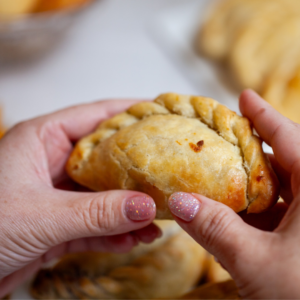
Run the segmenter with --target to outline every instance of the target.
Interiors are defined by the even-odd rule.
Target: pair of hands
[[[151,242],[162,233],[152,222],[155,216],[155,209],[151,210],[145,219],[137,221],[130,213],[126,213],[126,203],[133,197],[145,197],[142,193],[131,191],[112,191],[97,193],[79,191],[78,186],[68,180],[64,170],[65,163],[72,149],[72,143],[93,130],[99,122],[130,107],[136,101],[108,101],[73,107],[19,124],[9,131],[0,142],[0,192],[0,297],[11,291],[14,287],[33,274],[39,269],[42,263],[69,252],[88,251],[101,251],[126,252],[140,242]],[[270,157],[274,169],[281,183],[284,203],[278,203],[268,212],[258,215],[238,215],[222,204],[198,195],[192,195],[199,201],[200,207],[192,221],[186,222],[175,216],[176,221],[200,244],[215,256],[234,278],[243,297],[250,298],[288,298],[299,297],[300,289],[296,283],[300,276],[300,259],[297,255],[300,223],[297,217],[300,212],[300,150],[300,126],[283,117],[252,91],[246,91],[240,97],[240,108],[243,114],[251,120],[260,136],[273,148],[275,155]],[[148,197],[147,202],[152,203],[152,199]]]

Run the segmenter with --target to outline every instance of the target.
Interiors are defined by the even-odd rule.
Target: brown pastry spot
[[[185,139],[185,141],[188,141],[188,139]]]
[[[261,180],[262,180],[264,176],[257,176],[256,179],[259,183]]]
[[[200,141],[196,143],[198,144],[196,145],[192,143],[189,143],[190,148],[195,152],[197,153],[201,151],[204,143],[204,141]]]
[[[76,164],[73,168],[73,170],[78,170],[79,168],[78,164],[77,166]]]
[[[198,147],[202,147],[204,143],[204,141],[202,140],[200,141],[198,141],[197,144]]]
[[[178,141],[175,142],[178,143],[179,145],[183,145]]]

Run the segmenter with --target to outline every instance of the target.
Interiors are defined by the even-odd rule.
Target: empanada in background
[[[142,191],[153,197],[157,207],[157,218],[162,219],[172,218],[167,203],[171,194],[175,192],[193,192],[204,195],[227,205],[237,212],[247,209],[249,213],[258,213],[266,210],[276,202],[278,198],[279,188],[278,181],[262,148],[260,139],[254,135],[249,120],[238,115],[213,99],[197,96],[187,96],[169,93],[161,95],[152,102],[145,102],[134,105],[125,112],[117,115],[101,123],[96,131],[78,142],[67,163],[67,171],[71,178],[80,184],[96,191],[101,191],[113,189],[122,189]]]
[[[299,109],[300,105],[299,90],[293,82],[297,81],[300,63],[300,0],[220,0],[215,1],[215,5],[202,25],[197,40],[197,46],[201,53],[210,58],[222,62],[231,73],[233,81],[240,91],[245,88],[251,88],[256,91],[282,114],[296,122],[300,123],[300,116]]]
[[[3,17],[7,17],[18,16],[22,14],[26,14],[31,12],[36,6],[39,0],[0,0],[0,16]]]
[[[194,287],[204,274],[206,265],[207,255],[206,251],[202,248],[173,221],[159,221],[157,224],[163,229],[163,237],[150,244],[141,244],[135,247],[128,253],[124,254],[102,253],[82,253],[65,255],[53,268],[42,270],[38,273],[31,288],[31,295],[37,299],[143,299],[166,298],[177,299]]]
[[[183,296],[179,299],[233,299],[242,299],[239,295],[237,287],[234,281],[233,280],[229,280],[227,281],[215,283],[209,283],[200,286]]]

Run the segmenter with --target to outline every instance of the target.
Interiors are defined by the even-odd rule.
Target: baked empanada
[[[229,280],[227,281],[216,283],[209,283],[198,287],[182,297],[181,299],[235,299],[242,299],[239,295],[237,287],[234,281],[233,280]]]
[[[15,17],[20,15],[22,14],[26,14],[32,12],[32,11],[37,4],[39,0],[15,0],[11,1],[9,0],[0,0],[0,14],[1,18]]]
[[[96,131],[78,142],[67,163],[67,173],[77,182],[93,190],[98,191],[113,189],[125,189],[145,192],[154,198],[157,208],[157,218],[162,219],[172,218],[167,204],[169,196],[176,191],[193,192],[201,194],[230,206],[234,211],[238,212],[247,208],[248,212],[257,213],[264,211],[274,204],[278,197],[279,188],[277,179],[261,146],[261,140],[253,134],[249,120],[238,115],[213,99],[195,96],[186,96],[168,93],[161,95],[152,102],[147,102],[136,104],[123,113],[101,123]]]
[[[300,1],[296,0],[221,0],[213,9],[202,26],[197,39],[198,46],[206,56],[215,60],[221,60],[230,71],[234,84],[240,91],[245,88],[252,88],[257,92],[281,113],[296,122],[300,123],[299,111],[300,103],[298,84],[298,73],[300,62]]]
[[[285,116],[289,118],[295,122],[300,123],[300,53],[300,49],[296,48],[297,53],[293,51],[289,51],[290,57],[286,61],[281,63],[270,77],[268,80],[262,93],[262,97],[268,101],[272,106]],[[295,61],[299,61],[299,64],[295,64]]]
[[[204,268],[207,257],[206,251],[198,245],[195,241],[176,225],[174,230],[170,233],[170,228],[166,228],[170,235],[165,235],[153,243],[145,245],[141,244],[126,254],[98,253],[83,253],[67,255],[55,266],[51,269],[41,270],[37,275],[32,285],[31,292],[34,298],[41,299],[141,299],[164,298],[178,298],[193,287],[204,273]]]

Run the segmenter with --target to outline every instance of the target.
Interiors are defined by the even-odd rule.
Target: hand
[[[7,133],[0,142],[0,298],[10,291],[18,284],[36,272],[42,263],[69,252],[88,251],[100,251],[123,252],[128,251],[140,241],[145,242],[150,242],[160,235],[160,231],[152,222],[156,213],[154,201],[148,196],[139,192],[131,191],[87,192],[79,192],[74,183],[67,182],[64,167],[72,148],[72,142],[91,132],[101,121],[127,108],[136,101],[106,101],[74,107],[18,124]],[[131,199],[134,199],[136,204],[148,203],[148,214],[138,215],[126,209],[131,205]],[[67,187],[74,191],[66,191],[55,187]]]
[[[189,233],[195,240],[216,257],[232,276],[238,286],[240,294],[243,298],[275,299],[280,298],[300,298],[300,258],[299,254],[300,232],[300,125],[296,124],[284,117],[252,91],[248,90],[242,93],[240,100],[240,108],[243,115],[252,121],[256,130],[263,140],[273,148],[275,156],[271,156],[271,161],[274,169],[277,174],[282,187],[281,195],[286,203],[277,203],[269,212],[257,215],[236,214],[225,205],[196,194],[185,194],[185,199],[181,200],[191,204],[191,214],[195,216],[190,223],[181,219],[180,212],[173,210],[174,217],[181,227]],[[247,223],[254,225],[259,228],[252,227]]]

